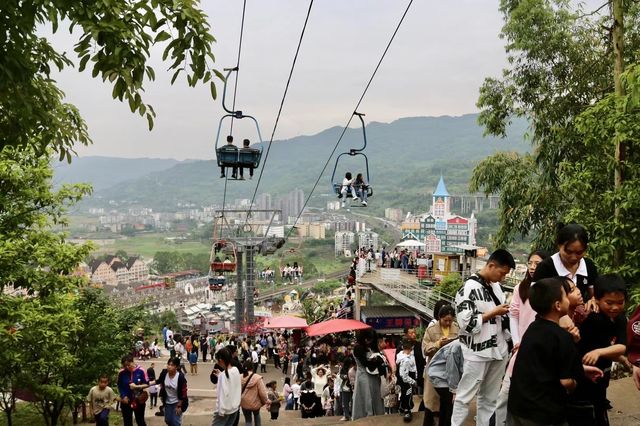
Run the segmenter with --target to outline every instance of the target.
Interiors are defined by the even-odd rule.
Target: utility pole
[[[612,0],[611,7],[613,17],[612,36],[614,59],[614,78],[615,94],[617,102],[616,108],[620,109],[624,108],[621,98],[625,95],[625,91],[621,81],[621,76],[624,71],[624,11],[623,0]],[[623,139],[624,136],[619,134],[617,128],[614,137],[615,149],[615,164],[614,187],[616,192],[621,190],[624,180],[624,163],[626,159],[626,143]],[[625,255],[624,250],[621,246],[615,247],[614,265],[619,266],[623,264]],[[620,223],[622,219],[619,203],[617,201],[614,212],[614,221]]]
[[[255,285],[254,260],[255,246],[251,244],[246,246],[246,316],[247,324],[253,324],[255,320],[254,309],[254,293]]]
[[[235,332],[240,334],[244,318],[244,300],[243,283],[244,279],[242,266],[243,254],[244,247],[240,245],[236,248],[237,260],[236,258],[237,283],[235,301]]]

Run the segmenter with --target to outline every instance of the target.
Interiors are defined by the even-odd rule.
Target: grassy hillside
[[[369,160],[370,182],[374,187],[376,202],[370,204],[373,211],[391,206],[399,206],[412,211],[424,209],[426,195],[434,189],[440,174],[444,175],[450,192],[465,192],[472,168],[481,159],[499,150],[527,151],[529,145],[522,140],[527,124],[523,121],[516,121],[506,139],[483,138],[481,129],[477,124],[477,114],[459,117],[420,117],[399,119],[391,123],[370,123],[367,127],[368,144],[365,152]],[[224,182],[214,161],[195,161],[177,164],[167,170],[153,172],[97,192],[87,203],[105,203],[109,200],[119,200],[165,209],[179,203],[208,204],[222,201]],[[274,195],[286,193],[297,187],[309,192],[339,135],[340,129],[336,127],[311,136],[303,136],[273,143],[259,192],[268,192]],[[330,195],[330,179],[335,163],[334,156],[322,178],[311,205],[324,205]],[[250,197],[255,187],[255,181],[232,181],[228,183],[227,200]],[[336,180],[340,180],[345,171],[365,171],[362,157],[343,156],[336,170]],[[354,128],[348,130],[337,153],[362,146],[362,129]]]
[[[64,161],[53,163],[56,184],[65,183],[91,183],[96,191],[108,188],[126,181],[132,180],[154,172],[168,169],[181,162],[173,159],[153,159],[149,158],[133,159],[92,156],[75,158],[70,165]]]

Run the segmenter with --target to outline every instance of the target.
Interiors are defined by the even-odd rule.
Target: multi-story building
[[[315,222],[305,222],[297,225],[298,235],[300,237],[306,237],[314,239],[325,239],[325,227],[323,223]]]
[[[148,267],[143,261],[136,257],[131,257],[126,263],[121,261],[118,257],[110,255],[103,260],[97,260],[92,263],[91,268],[91,280],[92,282],[108,286],[113,286],[147,280],[149,277],[149,271]]]
[[[460,245],[476,245],[477,220],[472,212],[470,219],[451,213],[451,197],[447,190],[442,175],[432,196],[432,206],[428,213],[417,216],[409,216],[402,222],[401,229],[403,233],[403,238],[423,241],[426,245],[426,253],[461,253]]]
[[[355,233],[350,231],[339,231],[335,233],[335,256],[342,256],[345,252],[345,250],[351,250],[352,245],[355,241]]]
[[[358,247],[364,247],[368,249],[373,247],[373,250],[377,252],[379,247],[379,236],[377,233],[370,231],[366,231],[358,233]]]
[[[399,208],[386,208],[385,211],[385,218],[389,219],[390,220],[398,222],[402,221],[403,217],[403,210]]]

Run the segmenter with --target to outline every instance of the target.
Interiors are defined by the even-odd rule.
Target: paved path
[[[199,375],[187,374],[190,399],[190,407],[183,421],[183,426],[209,426],[215,406],[216,393],[214,387],[209,380],[209,374],[212,368],[212,362],[205,363],[199,362]],[[640,426],[640,392],[635,387],[631,378],[626,378],[611,382],[608,394],[613,406],[610,416],[612,426]],[[327,417],[315,419],[306,419],[302,422],[298,411],[286,411],[282,409],[277,423],[282,426],[318,425],[344,424],[346,422],[340,422],[338,417]],[[356,424],[380,426],[405,425],[400,415],[389,415],[361,419],[349,424]],[[260,373],[266,381],[275,380],[279,382],[278,389],[281,389],[285,376],[272,365],[268,365],[266,374]],[[155,410],[147,409],[147,426],[160,426],[165,424],[163,418],[154,416]],[[167,358],[165,357],[154,361],[157,375],[164,368]],[[416,413],[410,425],[422,426],[423,417],[422,413]],[[262,421],[269,422],[269,413],[262,409]],[[139,363],[146,368],[150,365],[150,361],[143,361]],[[465,424],[470,426],[474,425],[472,416]],[[244,419],[241,418],[239,425],[244,425]]]

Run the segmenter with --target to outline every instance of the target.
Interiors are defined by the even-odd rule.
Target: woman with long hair
[[[544,278],[549,278],[557,276],[569,277],[576,285],[581,292],[585,301],[587,301],[587,310],[596,310],[593,288],[598,275],[598,271],[594,263],[591,259],[585,257],[588,248],[589,238],[588,233],[584,227],[578,224],[569,224],[561,227],[558,232],[556,242],[558,251],[548,258],[543,260],[538,266],[533,277],[533,282],[537,281]]]
[[[222,348],[215,355],[216,361],[216,365],[212,374],[217,377],[217,404],[216,411],[212,422],[212,426],[232,426],[238,418],[241,400],[241,379],[239,369],[232,365],[232,353],[226,348]]]
[[[356,366],[356,376],[352,407],[352,416],[353,420],[363,417],[379,415],[384,415],[384,406],[381,391],[381,382],[378,373],[378,368],[384,368],[384,361],[379,357],[373,355],[378,353],[377,342],[377,335],[374,329],[366,329],[358,331],[357,338],[357,342],[353,350]],[[369,372],[375,372],[375,374]]]
[[[246,425],[261,426],[260,410],[268,401],[267,390],[262,377],[254,372],[254,365],[251,359],[247,359],[244,363],[244,372],[241,379],[241,406]]]

